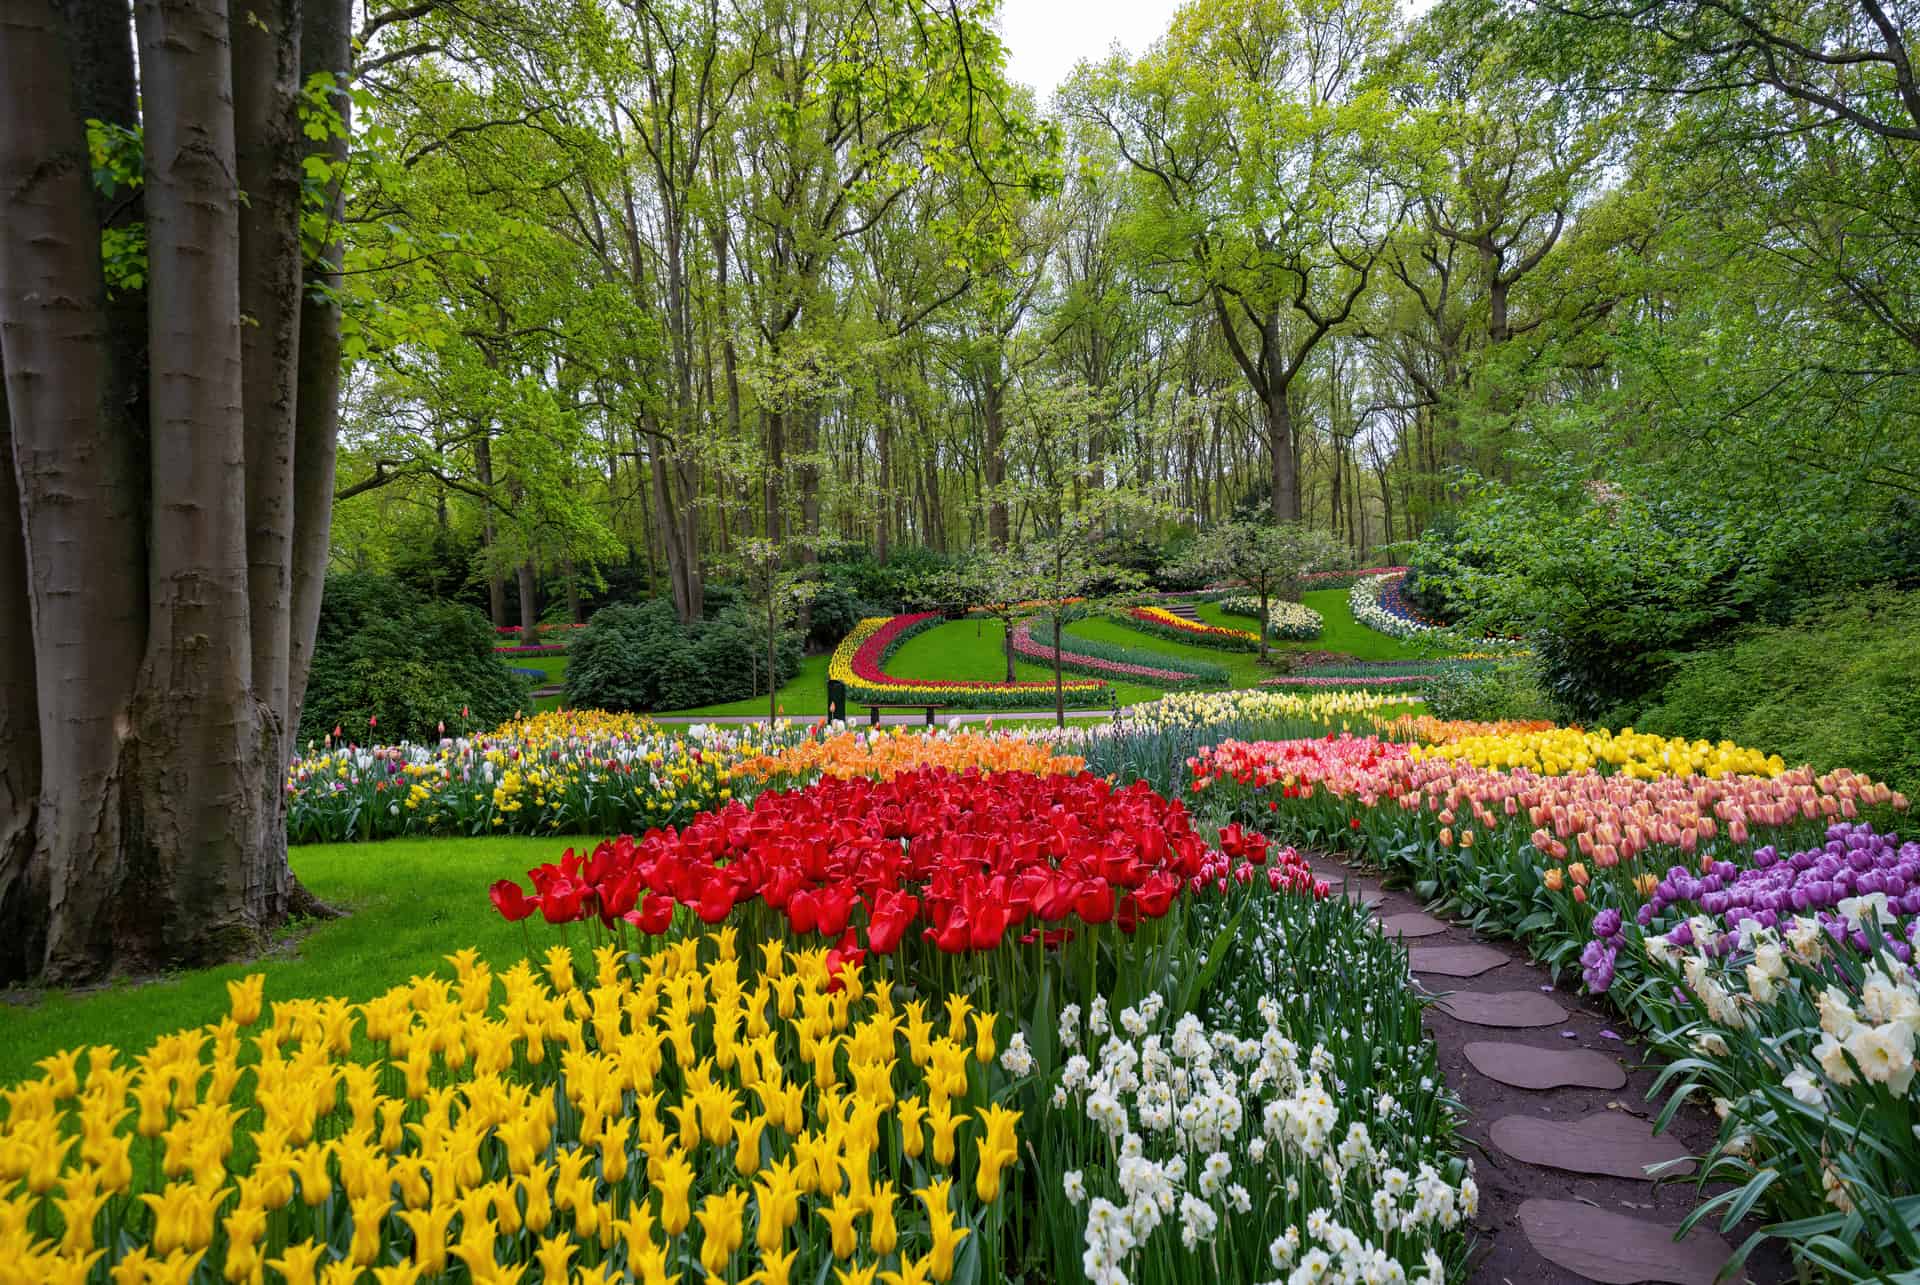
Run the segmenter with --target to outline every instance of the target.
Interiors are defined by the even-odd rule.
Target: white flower
[[[1825,1108],[1826,1096],[1817,1078],[1805,1067],[1796,1067],[1783,1079],[1783,1085],[1800,1103],[1817,1108]]]
[[[1842,1087],[1854,1084],[1857,1078],[1845,1058],[1846,1046],[1829,1033],[1824,1035],[1812,1051],[1827,1079]]]
[[[1904,1096],[1914,1076],[1913,1031],[1904,1022],[1890,1021],[1878,1025],[1861,1027],[1847,1040],[1846,1048],[1869,1081],[1885,1084],[1895,1096]]]
[[[1070,1203],[1078,1205],[1086,1199],[1086,1190],[1081,1170],[1070,1170],[1063,1175],[1063,1190]]]
[[[1079,1005],[1070,1003],[1059,1014],[1059,1036],[1061,1044],[1066,1048],[1076,1047],[1078,1043],[1081,1012]]]
[[[1723,1057],[1728,1055],[1729,1050],[1724,1038],[1717,1033],[1709,1031],[1696,1033],[1693,1040],[1695,1049],[1710,1056]]]
[[[1003,1068],[1016,1077],[1022,1077],[1032,1072],[1035,1062],[1023,1032],[1016,1031],[1012,1036],[1007,1047],[1001,1054],[1000,1061]]]

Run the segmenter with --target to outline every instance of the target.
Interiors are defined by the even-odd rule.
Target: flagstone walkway
[[[1754,1227],[1743,1224],[1725,1239],[1710,1219],[1676,1243],[1673,1232],[1698,1199],[1687,1180],[1654,1185],[1645,1168],[1671,1163],[1670,1174],[1692,1173],[1691,1155],[1705,1153],[1717,1131],[1711,1118],[1696,1107],[1682,1110],[1667,1133],[1652,1132],[1657,1106],[1646,1097],[1657,1072],[1639,1065],[1648,1055],[1601,1010],[1570,990],[1555,987],[1545,972],[1512,943],[1490,941],[1436,917],[1407,892],[1386,889],[1329,857],[1315,856],[1312,865],[1339,895],[1353,895],[1375,909],[1381,931],[1404,939],[1414,985],[1439,997],[1425,1018],[1449,1089],[1467,1110],[1460,1134],[1474,1155],[1481,1198],[1468,1281],[1499,1285],[1554,1285],[1583,1282],[1713,1285],[1716,1273]],[[1795,1279],[1783,1253],[1766,1244],[1729,1280],[1768,1285]]]

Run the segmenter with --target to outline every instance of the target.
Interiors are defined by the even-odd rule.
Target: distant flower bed
[[[543,635],[585,628],[583,623],[540,623],[535,628],[537,633]],[[519,626],[496,626],[495,633],[508,636],[523,634],[524,629]]]
[[[1309,573],[1299,578],[1303,588],[1317,590],[1349,588],[1362,578],[1383,575],[1403,575],[1408,569],[1403,566],[1391,566],[1351,570],[1333,570]]]
[[[1262,680],[1259,686],[1275,688],[1349,688],[1364,689],[1417,687],[1429,681],[1430,674],[1419,673],[1415,674],[1393,674],[1370,676],[1354,676],[1299,674],[1289,674]]]
[[[1226,683],[1231,675],[1223,666],[1176,658],[1165,654],[1067,634],[1062,637],[1061,668],[1115,680],[1144,683],[1171,688]],[[1048,622],[1026,621],[1017,626],[1012,637],[1016,655],[1049,666],[1053,660],[1053,626]]]
[[[1227,650],[1251,652],[1258,649],[1258,637],[1253,632],[1190,621],[1163,608],[1151,606],[1140,606],[1127,609],[1118,617],[1121,623],[1145,633],[1154,634],[1190,644]]]
[[[1349,608],[1355,619],[1366,627],[1395,638],[1407,639],[1433,632],[1441,628],[1440,622],[1424,619],[1411,614],[1397,595],[1397,587],[1405,574],[1377,575],[1358,580],[1349,591]],[[1389,588],[1395,589],[1398,609],[1389,609],[1386,604]]]
[[[1323,628],[1323,620],[1319,612],[1303,604],[1287,600],[1273,599],[1268,604],[1268,638],[1295,640],[1309,640],[1319,637]],[[1222,598],[1218,604],[1221,612],[1259,619],[1259,597],[1241,594]]]
[[[926,612],[864,619],[840,643],[829,663],[829,678],[847,684],[849,699],[862,704],[909,704],[919,701],[979,708],[1027,708],[1049,703],[1055,689],[1052,681],[995,682],[991,681],[901,678],[885,674],[884,663],[894,650],[914,635],[945,620],[939,612]],[[1068,703],[1104,705],[1112,703],[1112,689],[1105,681],[1077,679],[1062,684]]]
[[[493,650],[496,655],[564,655],[567,651],[566,645],[555,643],[532,645],[515,645],[509,646],[495,645]]]

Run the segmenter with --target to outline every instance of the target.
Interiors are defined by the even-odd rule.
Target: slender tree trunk
[[[997,366],[999,357],[995,355],[996,368],[986,385],[982,408],[985,430],[985,481],[989,504],[988,534],[995,548],[1005,548],[1009,539],[1009,509],[1003,489],[1006,475],[1004,404],[1004,383]]]
[[[563,569],[569,622],[576,624],[583,623],[581,596],[579,590],[579,579],[571,553],[563,557]]]
[[[505,577],[500,568],[497,555],[498,535],[496,515],[491,500],[483,503],[482,545],[487,572],[490,620],[497,631],[507,626]],[[491,496],[495,478],[491,455],[491,436],[483,431],[476,439],[474,447],[476,477],[483,489]]]

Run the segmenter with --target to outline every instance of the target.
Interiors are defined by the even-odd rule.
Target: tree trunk
[[[13,460],[13,442],[7,411],[3,365],[0,361],[0,978],[24,977],[37,971],[43,951],[47,893],[45,865],[35,860],[35,812],[41,785],[41,758],[29,574]]]
[[[131,84],[131,53],[124,13],[92,42],[64,38],[51,6],[41,0],[10,3],[0,48],[0,224],[0,329],[17,503],[4,520],[19,527],[32,611],[16,616],[14,629],[31,619],[37,700],[17,707],[9,699],[7,723],[16,728],[36,714],[40,786],[30,819],[34,853],[12,884],[29,895],[0,900],[0,940],[20,942],[23,976],[50,970],[56,981],[97,975],[111,956],[110,910],[119,892],[123,823],[138,826],[135,800],[126,793],[128,711],[145,641],[146,615],[140,450],[147,431],[126,391],[141,383],[136,340],[115,328],[106,302],[82,114],[95,106],[70,76],[76,66],[104,78],[112,57],[122,57]],[[26,788],[19,770],[35,752],[10,736],[6,759],[15,788]],[[8,826],[15,846],[25,841],[18,812]]]
[[[583,623],[581,598],[577,571],[572,557],[570,553],[563,558],[563,570],[569,622],[575,624]]]
[[[498,532],[493,502],[483,501],[482,547],[487,573],[490,619],[496,631],[507,626],[506,598],[506,583],[497,558]],[[490,435],[482,431],[475,440],[474,449],[476,478],[490,496],[494,482]]]
[[[985,482],[989,500],[988,535],[995,548],[1005,548],[1009,539],[1009,508],[1003,491],[1006,475],[1004,406],[1004,384],[997,369],[986,385],[983,401],[983,416],[985,427],[985,450],[984,454]]]
[[[145,184],[149,265],[149,344],[152,448],[147,646],[131,716],[139,830],[127,835],[122,893],[114,913],[65,936],[57,882],[50,961],[87,955],[91,973],[107,958],[149,966],[207,963],[257,948],[286,910],[291,887],[279,810],[265,802],[282,773],[279,713],[257,699],[249,594],[239,208],[236,193],[235,126],[227,6],[219,0],[197,4],[143,0],[136,14],[145,116]]]
[[[517,597],[520,617],[521,639],[523,645],[534,646],[539,645],[536,570],[532,558],[521,560],[517,569]]]
[[[1295,435],[1287,390],[1283,388],[1268,391],[1262,402],[1271,464],[1271,513],[1274,521],[1284,523],[1299,520],[1300,502]]]

